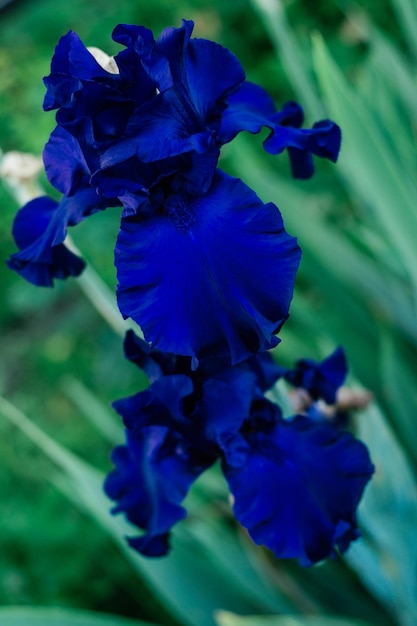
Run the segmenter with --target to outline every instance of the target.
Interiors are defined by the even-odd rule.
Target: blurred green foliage
[[[51,461],[4,420],[0,420],[0,454],[4,470],[0,476],[1,522],[0,545],[0,604],[75,607],[171,624],[213,624],[212,607],[239,613],[287,613],[315,615],[318,621],[248,620],[224,613],[217,618],[220,626],[252,624],[352,626],[362,620],[377,626],[413,626],[417,621],[416,494],[417,441],[415,419],[417,406],[416,245],[417,238],[415,133],[417,125],[415,52],[404,24],[413,24],[413,0],[363,0],[358,4],[328,0],[251,1],[247,0],[151,0],[144,2],[97,0],[59,3],[48,0],[15,0],[0,11],[0,149],[40,153],[54,125],[53,115],[42,112],[43,76],[47,74],[53,50],[60,36],[73,28],[87,44],[115,53],[111,32],[116,23],[138,23],[159,31],[183,18],[195,19],[195,35],[216,40],[230,48],[242,62],[249,78],[265,86],[279,103],[294,97],[305,106],[308,118],[317,106],[342,125],[345,138],[339,165],[320,164],[315,179],[301,184],[290,180],[286,159],[272,159],[261,153],[258,137],[241,137],[225,150],[224,166],[250,184],[265,199],[278,203],[290,232],[298,237],[304,253],[291,313],[275,356],[288,364],[304,356],[321,358],[341,342],[347,349],[353,377],[372,390],[380,406],[357,417],[356,428],[369,444],[379,471],[363,505],[363,536],[347,557],[306,571],[294,563],[279,562],[252,546],[231,519],[223,487],[215,471],[192,493],[190,521],[176,533],[172,557],[154,565],[123,548],[123,521],[111,518],[99,488],[100,477],[92,467],[108,472],[112,424],[106,410],[110,401],[139,390],[147,381],[122,358],[121,341],[72,280],[51,290],[36,289],[8,271],[3,262],[14,249],[10,231],[17,205],[6,186],[0,186],[0,273],[2,289],[0,391],[64,448],[53,459],[64,473],[51,472]],[[113,291],[116,283],[112,254],[119,215],[109,210],[78,226],[73,240]],[[90,463],[88,468],[65,456],[66,447]],[[98,415],[103,437],[83,415]],[[338,615],[350,621],[325,621],[325,615]],[[301,63],[291,71],[290,50]],[[26,613],[26,626],[35,617]]]

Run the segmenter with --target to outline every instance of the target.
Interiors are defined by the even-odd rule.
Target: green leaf
[[[148,622],[140,621],[121,617],[116,615],[102,614],[78,610],[68,609],[59,609],[47,607],[8,607],[6,608],[0,608],[0,626],[156,626]]]
[[[71,376],[66,376],[63,382],[63,391],[93,425],[103,438],[113,445],[123,442],[123,428],[120,421],[118,421],[113,413],[104,405],[97,398],[85,385],[75,378]]]
[[[278,0],[252,0],[252,4],[260,16],[269,35],[277,56],[283,63],[289,80],[294,91],[311,117],[316,120],[323,117],[323,106],[317,94],[317,89],[311,75],[305,70],[309,60],[303,55],[300,47],[297,42],[287,21],[283,4]]]
[[[368,446],[376,469],[375,474],[366,490],[364,498],[359,508],[359,524],[365,535],[351,546],[345,558],[356,571],[375,597],[395,615],[401,615],[401,624],[412,625],[417,623],[416,567],[417,559],[417,543],[415,539],[417,524],[417,488],[415,478],[405,453],[397,441],[387,420],[377,406],[373,405],[358,416],[356,433]]]
[[[381,335],[380,365],[381,383],[385,401],[390,409],[391,421],[405,451],[407,451],[417,468],[417,431],[416,427],[417,401],[416,360],[411,358],[414,354],[408,354],[395,330],[386,329]]]
[[[347,619],[335,617],[311,616],[304,616],[300,617],[296,616],[245,616],[245,617],[222,611],[217,613],[216,618],[218,626],[373,626],[366,622],[354,619]]]
[[[416,40],[417,24],[417,8],[414,0],[391,0],[391,3],[404,34],[406,40],[415,58],[417,59],[417,44]]]
[[[373,64],[390,87],[390,98],[399,98],[407,109],[408,114],[411,119],[417,119],[417,110],[415,74],[412,67],[399,48],[394,45],[384,33],[371,26],[369,30],[368,36],[370,40],[370,55],[368,58],[368,64]]]
[[[375,113],[367,104],[357,91],[352,89],[330,56],[322,39],[316,36],[313,41],[314,63],[330,115],[343,129],[343,144],[338,167],[342,169],[351,187],[362,200],[364,207],[370,206],[374,212],[375,218],[384,229],[386,238],[396,250],[405,270],[416,288],[417,284],[417,249],[415,243],[416,224],[415,199],[417,190],[414,179],[408,176],[391,147],[383,128],[379,125]]]

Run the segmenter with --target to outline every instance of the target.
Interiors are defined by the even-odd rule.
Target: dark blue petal
[[[208,150],[216,149],[214,131],[205,127],[203,123],[198,123],[194,120],[185,103],[179,100],[175,90],[170,90],[166,93],[157,95],[153,100],[140,107],[131,117],[126,130],[127,138],[120,141],[103,154],[101,161],[102,167],[108,167],[134,156],[146,162],[157,161],[192,151],[203,153]]]
[[[247,362],[256,376],[259,389],[264,392],[271,388],[287,371],[286,369],[276,363],[270,353],[264,352],[265,353],[260,353],[252,357]]]
[[[189,427],[188,419],[185,413],[185,399],[193,394],[194,388],[191,379],[184,375],[178,374],[165,377],[154,382],[149,389],[132,396],[114,402],[113,407],[123,419],[124,425],[129,429],[135,429],[153,425],[166,426],[181,433]]]
[[[219,132],[219,140],[221,144],[230,142],[239,132],[246,131],[253,133],[258,133],[264,126],[271,127],[271,118],[276,112],[275,106],[273,100],[265,90],[259,86],[246,80],[235,93],[230,96],[227,101],[227,107],[222,114],[221,119],[221,124]]]
[[[8,266],[23,276],[29,281],[40,286],[52,286],[54,278],[62,279],[71,276],[80,275],[85,263],[63,245],[68,227],[77,224],[87,216],[98,210],[105,208],[102,201],[93,189],[83,188],[72,196],[64,196],[59,204],[50,198],[42,197],[31,201],[27,204],[17,213],[13,226],[13,235],[20,251],[11,256],[8,262]]]
[[[321,398],[329,404],[335,404],[337,391],[344,382],[347,374],[347,366],[346,357],[343,349],[339,347],[328,357],[321,362],[317,362],[310,359],[304,359],[297,361],[295,369],[285,371],[285,378],[292,384],[297,387],[301,387],[307,390],[314,401]]]
[[[121,24],[115,27],[112,36],[113,40],[125,46],[126,49],[118,53],[115,57],[115,61],[119,69],[120,75],[121,89],[127,97],[133,100],[137,106],[148,100],[156,94],[156,86],[154,82],[148,75],[141,62],[141,56],[152,51],[154,44],[153,32],[142,26]]]
[[[281,111],[276,111],[272,100],[265,90],[258,86],[249,82],[245,82],[236,93],[232,94],[228,99],[228,108],[222,113],[219,140],[221,144],[229,142],[241,131],[248,131],[252,133],[257,133],[265,126],[272,131],[264,143],[265,150],[273,155],[278,154],[288,149],[293,176],[297,178],[308,178],[313,174],[314,168],[312,157],[314,155],[336,161],[340,149],[341,135],[340,128],[329,120],[324,120],[314,124],[312,129],[300,129],[303,119],[303,110],[296,102],[288,102]]]
[[[190,193],[206,192],[211,182],[219,154],[217,134],[226,99],[230,93],[236,90],[244,78],[244,72],[239,62],[228,50],[212,42],[198,39],[190,40],[193,24],[185,21],[180,29],[165,29],[152,50],[146,45],[142,54],[142,63],[151,78],[158,86],[159,94],[136,110],[128,123],[124,138],[110,147],[102,156],[101,166],[108,168],[133,157],[145,162],[153,162],[181,155],[190,155],[189,161],[179,160],[177,166],[183,186]]]
[[[366,447],[348,433],[338,431],[330,426],[318,425],[303,417],[296,417],[291,421],[277,420],[275,426],[248,430],[246,437],[250,447],[245,464],[238,468],[223,467],[234,498],[234,511],[237,519],[247,528],[255,543],[267,545],[279,558],[298,558],[303,565],[309,565],[334,554],[337,548],[343,553],[352,541],[359,536],[356,519],[356,509],[365,486],[373,473],[373,468]]]
[[[341,138],[341,132],[339,127],[335,123],[328,120],[324,120],[313,125],[312,129],[301,129],[277,124],[273,133],[265,140],[264,145],[265,150],[271,154],[278,154],[288,147],[293,176],[296,178],[309,178],[312,174],[314,170],[311,154],[329,159],[334,162],[337,160],[340,148]]]
[[[59,40],[51,64],[51,74],[43,79],[47,90],[44,102],[44,109],[48,110],[71,105],[74,93],[82,88],[82,80],[105,79],[109,81],[117,80],[117,76],[109,73],[103,69],[84,45],[76,33],[70,31]]]
[[[164,196],[163,185],[158,185],[159,181],[170,174],[172,170],[171,164],[167,161],[148,164],[136,159],[131,158],[117,165],[107,168],[103,168],[96,171],[91,178],[91,185],[95,187],[98,193],[111,200],[118,199],[123,206],[125,215],[133,215],[139,212],[143,215],[150,215],[158,210],[162,204]]]
[[[129,540],[131,546],[146,556],[163,556],[169,551],[169,533],[174,524],[185,517],[186,511],[181,505],[191,485],[204,470],[211,465],[212,460],[202,459],[191,450],[177,434],[163,427],[148,427],[127,432],[127,445],[118,447],[114,450],[113,459],[115,470],[108,476],[104,486],[106,494],[117,503],[111,512],[116,513],[123,512],[131,523],[144,530],[146,534]]]
[[[90,174],[88,167],[78,142],[69,132],[58,126],[52,133],[43,151],[43,157],[46,174],[51,184],[63,194],[67,195],[71,195],[81,186],[83,182]]]
[[[246,448],[246,444],[239,432],[244,421],[249,419],[252,403],[258,392],[257,375],[245,362],[231,368],[219,360],[203,361],[200,367],[192,371],[190,359],[161,352],[153,349],[129,331],[125,340],[125,352],[127,357],[152,375],[153,382],[147,390],[116,402],[112,405],[121,416],[126,427],[132,429],[155,425],[167,427],[183,436],[193,448],[205,454],[209,453],[215,456],[224,455],[230,465],[237,465],[243,461],[242,450]]]
[[[18,273],[31,283],[40,286],[52,286],[54,278],[62,279],[71,276],[78,276],[84,268],[84,261],[68,250],[62,243],[66,236],[60,237],[62,231],[60,223],[51,227],[54,221],[54,217],[60,209],[58,203],[47,197],[42,197],[31,201],[20,210],[16,216],[13,227],[13,235],[20,252],[13,254],[7,262],[8,267]]]
[[[188,95],[191,99],[199,117],[213,123],[215,116],[220,114],[225,107],[225,100],[232,93],[236,91],[245,78],[245,73],[239,61],[229,50],[214,42],[202,39],[191,39],[187,48],[187,53],[185,58],[187,83],[183,84],[184,95]]]
[[[230,51],[218,44],[204,39],[190,39],[193,27],[193,21],[183,20],[182,26],[178,29],[168,28],[163,31],[157,41],[152,55],[142,60],[152,78],[157,82],[159,90],[163,93],[173,87],[178,96],[178,102],[182,101],[189,113],[191,122],[193,117],[201,122],[206,123],[223,109],[225,99],[240,86],[245,77],[243,68],[237,59]]]
[[[135,335],[134,330],[129,330],[126,334],[124,342],[124,347],[125,357],[132,362],[145,371],[151,383],[164,375],[174,374],[175,372],[180,373],[184,371],[177,369],[177,358],[172,354],[153,349],[150,345]]]
[[[205,381],[202,391],[202,397],[192,418],[192,427],[193,440],[197,442],[196,447],[203,450],[213,449],[213,453],[221,454],[230,467],[240,467],[246,460],[247,444],[239,431],[250,411],[250,407],[254,394],[254,378],[250,372],[239,371],[235,368],[229,368],[225,380],[211,379]]]
[[[276,345],[279,341],[274,335],[287,318],[300,252],[295,240],[285,232],[279,210],[272,203],[264,205],[254,193],[238,179],[232,179],[219,171],[209,192],[201,197],[189,197],[179,194],[170,197],[165,205],[165,212],[145,220],[131,218],[123,219],[115,252],[115,260],[118,272],[118,304],[123,315],[134,319],[142,327],[146,339],[160,350],[199,358],[214,354],[237,362],[256,352]]]

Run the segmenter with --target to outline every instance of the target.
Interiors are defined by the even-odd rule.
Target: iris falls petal
[[[212,461],[202,459],[176,434],[164,427],[156,426],[126,431],[127,445],[116,447],[113,453],[114,471],[107,477],[104,488],[108,496],[118,502],[111,512],[115,513],[124,512],[131,523],[146,531],[142,536],[128,539],[131,546],[143,554],[149,556],[162,556],[169,551],[169,533],[173,525],[186,516],[186,511],[181,505],[191,485],[201,473],[210,465]]]
[[[359,536],[356,520],[356,509],[363,491],[373,472],[373,468],[366,447],[347,432],[341,432],[330,426],[317,424],[305,417],[297,417],[290,421],[278,419],[274,425],[250,430],[246,437],[251,448],[242,467],[234,468],[225,465],[224,471],[234,498],[234,512],[237,519],[247,528],[254,542],[268,546],[278,558],[298,558],[303,565],[310,565],[334,554],[336,547],[343,553],[352,541]]]
[[[203,196],[170,195],[165,204],[164,212],[145,220],[137,217],[123,219],[114,256],[118,273],[118,303],[123,316],[132,318],[142,327],[146,339],[160,350],[199,358],[209,354],[230,358],[232,362],[239,362],[250,354],[276,345],[279,341],[274,335],[287,318],[300,252],[296,240],[285,232],[280,211],[271,203],[264,205],[252,190],[239,180],[218,171],[211,189]]]

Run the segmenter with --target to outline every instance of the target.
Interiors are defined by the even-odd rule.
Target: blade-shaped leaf
[[[148,622],[119,617],[120,616],[69,609],[59,609],[47,607],[2,607],[0,610],[0,626],[153,626]]]
[[[246,616],[244,617],[225,612],[219,612],[216,617],[218,626],[373,626],[368,623],[358,620],[346,619],[334,617],[314,616],[304,616],[300,617],[296,616]]]
[[[338,167],[343,169],[344,174],[352,187],[363,201],[364,205],[372,208],[388,239],[396,249],[408,274],[412,279],[414,288],[417,284],[417,251],[415,243],[416,223],[416,208],[415,201],[416,191],[415,180],[409,178],[391,149],[388,141],[374,114],[357,92],[352,89],[330,56],[321,38],[315,36],[313,44],[315,66],[330,116],[343,127],[343,146]]]

